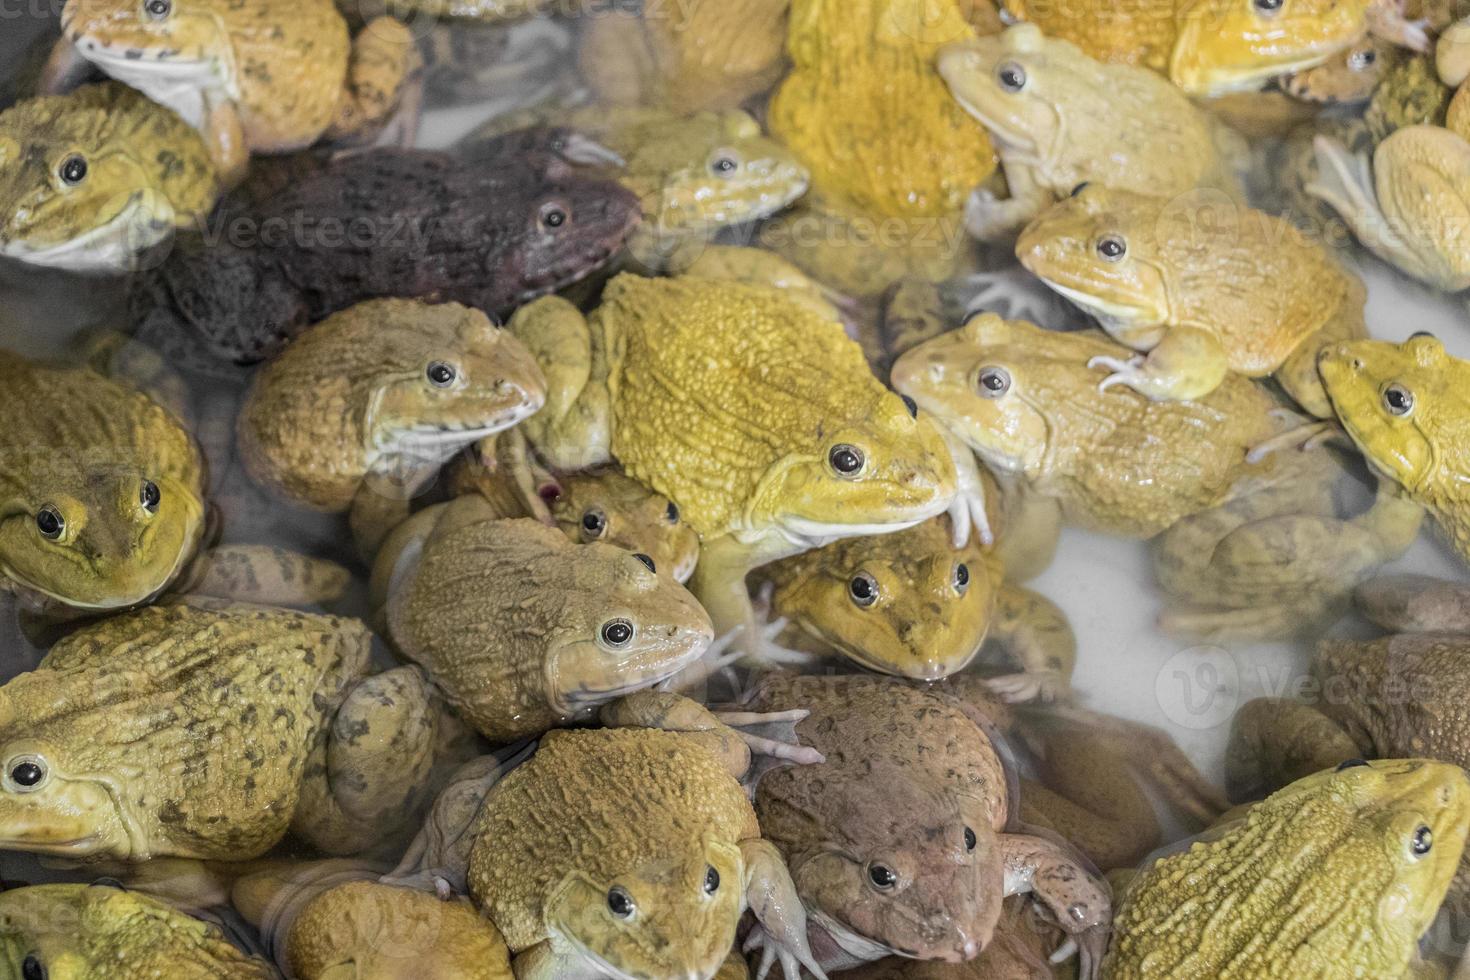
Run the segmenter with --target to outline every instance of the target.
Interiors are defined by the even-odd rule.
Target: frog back
[[[1014,17],[1037,24],[1047,36],[1070,41],[1097,61],[1143,66],[1161,72],[1167,68],[1177,34],[1177,2],[1153,2],[1149,0],[1080,0],[1059,4],[1036,0],[1003,0],[1005,9]]]
[[[351,40],[347,25],[332,0],[251,0],[247,3],[210,0],[218,4],[229,35],[230,92],[239,107],[242,127],[249,147],[258,152],[275,153],[304,148],[315,142],[334,120],[346,86]]]

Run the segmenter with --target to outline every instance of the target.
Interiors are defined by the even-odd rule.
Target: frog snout
[[[1319,365],[1331,360],[1344,361],[1353,371],[1361,371],[1364,365],[1361,360],[1354,357],[1350,358],[1350,347],[1346,344],[1325,345],[1318,353],[1317,360]]]

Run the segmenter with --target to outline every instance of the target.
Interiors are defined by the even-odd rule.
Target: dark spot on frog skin
[[[187,816],[181,809],[176,801],[170,800],[159,810],[158,818],[161,823],[168,824],[179,824],[187,821]]]

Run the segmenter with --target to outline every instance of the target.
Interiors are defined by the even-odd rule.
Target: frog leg
[[[1304,187],[1307,193],[1323,201],[1336,211],[1353,232],[1358,241],[1385,261],[1416,277],[1436,278],[1419,253],[1394,228],[1394,224],[1383,214],[1377,200],[1371,166],[1367,154],[1353,154],[1338,141],[1319,135],[1314,140],[1318,176]]]
[[[1105,356],[1092,357],[1087,364],[1089,368],[1106,367],[1112,372],[1099,385],[1099,392],[1118,384],[1129,387],[1155,401],[1188,400],[1203,397],[1217,388],[1229,372],[1228,358],[1217,336],[1210,331],[1174,326],[1161,341],[1147,353],[1126,360]]]
[[[710,678],[747,659],[748,655],[737,643],[742,627],[718,636],[700,659],[657,685],[658,690],[685,693],[706,683]],[[767,656],[772,650],[785,651],[776,641],[789,625],[789,621],[783,616],[762,625],[762,653]],[[822,658],[792,650],[789,657],[776,657],[772,661],[806,663],[819,662]]]
[[[781,539],[767,538],[751,543],[741,542],[736,536],[728,534],[702,542],[698,563],[688,586],[710,615],[716,636],[740,629],[736,641],[753,663],[760,663],[764,658],[762,647],[766,639],[746,585],[746,578],[751,569],[800,551]],[[773,653],[779,659],[781,650]]]
[[[1404,0],[1370,0],[1367,6],[1366,15],[1367,24],[1371,35],[1396,46],[1403,47],[1418,53],[1428,53],[1433,47],[1428,31],[1431,25],[1428,18],[1409,19],[1406,15]]]
[[[1378,577],[1361,584],[1353,593],[1354,607],[1372,623],[1392,632],[1425,632],[1470,633],[1470,588],[1462,584],[1417,574],[1399,574]]]
[[[1056,955],[1068,955],[1074,943],[1080,956],[1079,977],[1083,980],[1094,978],[1105,948],[1112,914],[1111,895],[1106,882],[1089,868],[1086,861],[1066,844],[1048,837],[1021,833],[1003,833],[996,838],[1003,867],[1005,896],[1029,893],[1036,899],[1058,927],[1068,934],[1069,942]]]
[[[756,973],[756,980],[764,980],[775,961],[780,963],[787,980],[800,980],[803,965],[813,976],[825,980],[826,976],[809,946],[806,911],[782,855],[774,845],[762,838],[748,838],[740,842],[745,877],[744,884],[746,905],[755,916],[757,923],[746,943],[746,952],[757,948],[761,949],[761,962]]]
[[[201,134],[218,173],[220,184],[225,188],[234,187],[245,178],[249,163],[250,151],[244,135],[243,126],[235,101],[206,90],[204,94],[205,116]]]
[[[1076,660],[1076,637],[1064,612],[1047,598],[1031,590],[1004,583],[997,589],[997,601],[988,638],[1005,649],[1008,662],[1020,667],[1022,672],[989,678],[987,682],[991,689],[1007,703],[1038,701],[1050,702],[1066,696]]]
[[[351,572],[334,562],[313,558],[281,548],[263,545],[226,545],[213,548],[197,557],[189,569],[187,584],[174,590],[267,605],[306,606],[326,604],[341,599],[351,582]]]
[[[1002,163],[1010,196],[1002,201],[989,188],[981,187],[974,189],[967,200],[964,213],[964,226],[972,236],[983,241],[1004,244],[1013,242],[1022,229],[1054,200],[1053,193],[1036,180],[1035,171],[1031,166],[1003,159]]]
[[[387,122],[419,67],[417,46],[409,27],[387,16],[381,16],[366,24],[354,39],[342,95],[335,118],[324,135],[333,140],[361,136],[377,129]]]
[[[1006,579],[1015,583],[1028,581],[1050,566],[1058,547],[1062,523],[1060,503],[1055,498],[1032,492],[1019,482],[1003,481],[1004,512],[1004,532],[994,546],[994,552],[1003,567]]]
[[[36,82],[36,95],[52,95],[68,93],[86,81],[94,69],[92,63],[82,56],[74,44],[65,37],[59,37],[53,45]]]
[[[957,548],[965,547],[973,535],[982,546],[994,545],[995,536],[989,518],[986,486],[975,453],[945,425],[931,419],[950,451],[957,473],[957,492],[947,513],[950,519],[953,545]]]
[[[385,829],[410,818],[433,768],[438,714],[445,710],[436,699],[421,668],[404,665],[359,681],[337,711],[326,738],[319,741],[306,765],[299,804],[292,822],[293,831],[327,854],[356,854],[382,839]]]
[[[1257,799],[1296,780],[1360,756],[1364,750],[1344,728],[1313,705],[1284,698],[1258,698],[1247,703],[1238,710],[1233,720],[1225,757],[1226,785],[1230,798],[1237,800]]]
[[[612,408],[607,383],[608,364],[602,349],[594,343],[591,328],[578,307],[558,296],[546,296],[519,307],[504,328],[526,345],[547,377],[547,397],[542,409],[518,426],[539,455],[554,470],[577,471],[612,461]]]

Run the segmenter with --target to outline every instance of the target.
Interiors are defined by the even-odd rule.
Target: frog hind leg
[[[760,838],[749,838],[740,842],[745,874],[744,885],[747,905],[758,921],[747,940],[746,951],[761,950],[761,961],[756,973],[757,980],[766,977],[774,963],[779,963],[787,980],[800,980],[803,966],[815,977],[825,979],[826,975],[816,959],[809,944],[805,909],[781,854],[772,843]]]
[[[413,90],[420,63],[415,41],[408,27],[388,16],[380,16],[367,24],[354,38],[343,93],[336,117],[324,135],[333,140],[350,139],[374,133],[390,120],[405,93]]]
[[[95,69],[91,62],[82,56],[72,41],[60,36],[53,45],[36,81],[36,95],[56,95],[70,92],[86,81]]]
[[[233,188],[244,180],[249,167],[250,151],[244,132],[243,123],[235,103],[229,99],[206,94],[204,125],[201,134],[216,168],[221,187]]]
[[[1228,357],[1217,337],[1209,331],[1174,326],[1163,339],[1145,355],[1124,359],[1105,356],[1094,357],[1088,361],[1089,368],[1103,367],[1111,372],[1099,384],[1099,392],[1117,385],[1128,387],[1155,401],[1191,400],[1206,396],[1221,384],[1229,371]]]
[[[1379,206],[1371,167],[1366,154],[1353,154],[1339,142],[1326,136],[1317,136],[1314,141],[1318,176],[1305,186],[1306,193],[1328,204],[1351,229],[1358,241],[1385,261],[1413,276],[1435,280],[1434,270],[1403,236],[1398,234]]]
[[[1074,943],[1080,956],[1079,979],[1095,979],[1106,944],[1111,920],[1111,894],[1105,881],[1088,867],[1088,862],[1069,845],[1059,839],[1032,833],[1007,833],[997,836],[1004,874],[1004,895],[1031,894],[1053,922],[1069,935],[1069,946]]]
[[[1358,612],[1374,624],[1394,632],[1423,632],[1470,633],[1470,588],[1463,584],[1418,574],[1400,574],[1375,577],[1354,589],[1353,602]]]
[[[1031,590],[1005,583],[999,588],[989,638],[1005,651],[1007,663],[1020,667],[1020,672],[990,678],[988,682],[997,695],[1009,703],[1057,700],[1066,694],[1076,661],[1077,645],[1076,637],[1064,612],[1047,598]]]
[[[1330,768],[1361,755],[1362,749],[1342,727],[1314,706],[1290,699],[1260,698],[1248,702],[1238,710],[1233,720],[1225,757],[1226,787],[1231,799],[1241,801],[1256,799],[1307,775]]]
[[[1336,315],[1320,329],[1303,340],[1276,371],[1273,376],[1291,398],[1306,412],[1318,419],[1333,419],[1335,415],[1317,369],[1318,356],[1325,347],[1338,342],[1366,338],[1367,330],[1362,311],[1365,297],[1360,283],[1355,283],[1348,291]]]
[[[335,562],[310,557],[278,547],[262,545],[224,545],[213,548],[199,556],[190,568],[188,585],[181,591],[260,604],[305,607],[332,603],[343,596],[351,582],[351,572]]]

